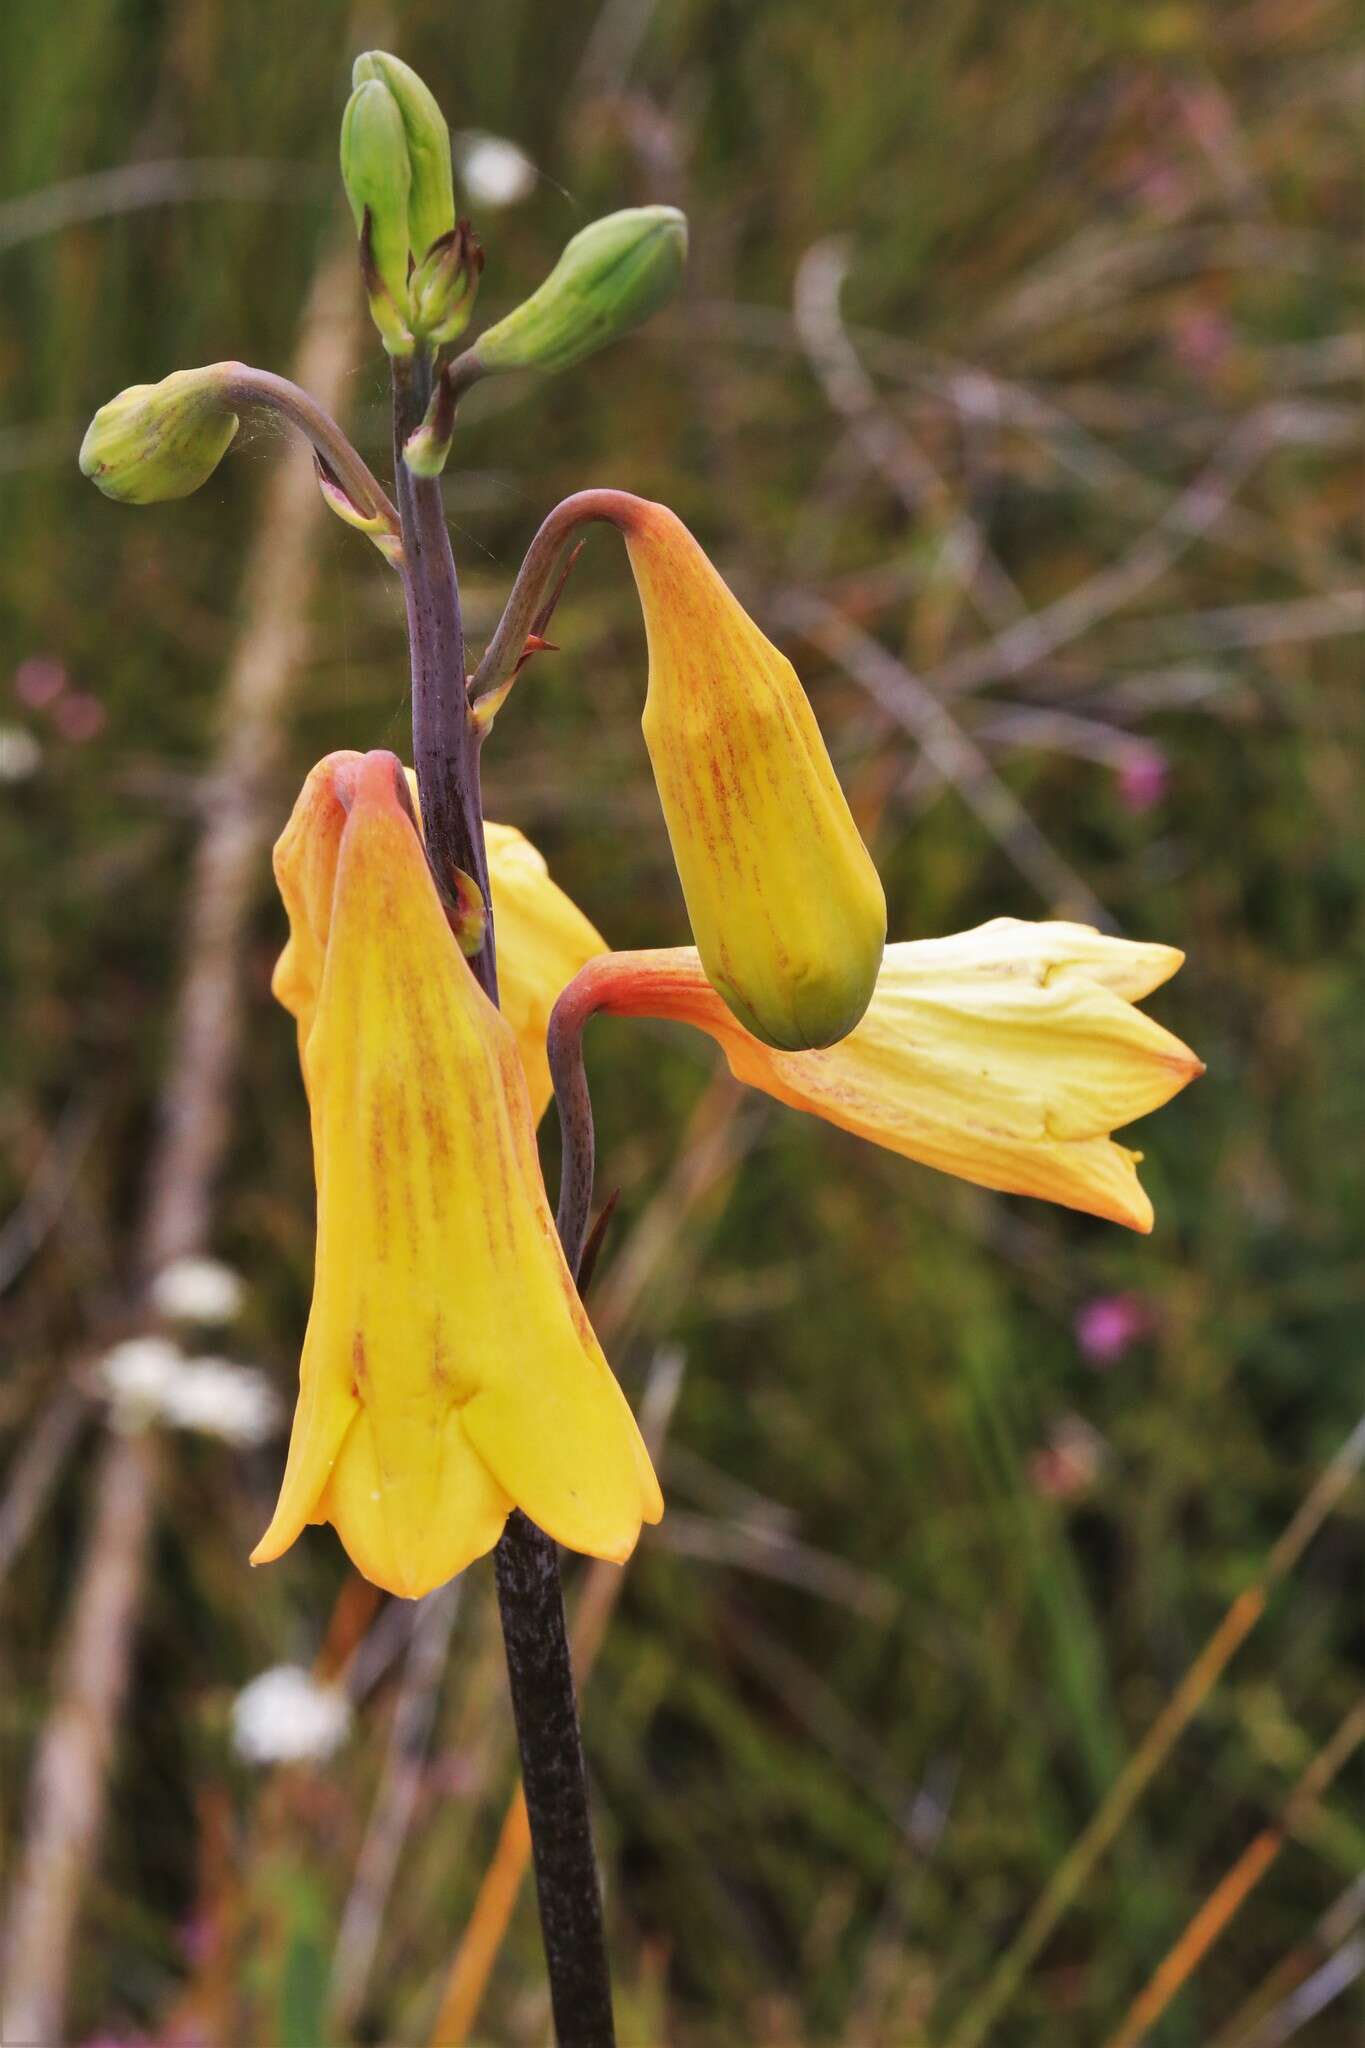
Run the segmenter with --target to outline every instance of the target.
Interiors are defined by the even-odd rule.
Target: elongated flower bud
[[[808,700],[792,666],[749,618],[682,523],[663,505],[641,503],[621,522],[646,621],[650,684],[642,723],[693,933],[707,975],[737,1017],[755,1035],[773,1045],[796,1049],[827,1045],[852,1030],[872,997],[887,927],[884,892],[835,775]]]
[[[655,206],[617,212],[589,225],[569,241],[551,273],[531,296],[480,337],[470,354],[477,372],[502,372],[514,369],[563,370],[613,341],[648,318],[672,296],[681,280],[687,247],[687,220],[675,207]]]
[[[953,937],[889,945],[868,1013],[846,1039],[826,1049],[795,1053],[772,1050],[744,1031],[718,997],[692,948],[605,955],[586,966],[562,1000],[580,1020],[595,1010],[671,1019],[694,1025],[718,1042],[738,1080],[894,1152],[990,1189],[1034,1196],[1149,1232],[1153,1209],[1135,1171],[1142,1155],[1114,1142],[1109,1133],[1161,1106],[1204,1070],[1191,1050],[1134,1005],[1178,970],[1184,956],[1172,947],[1121,940],[1069,922],[1028,923],[1003,917]]]
[[[342,177],[358,232],[362,236],[367,264],[372,274],[368,282],[372,301],[381,287],[399,321],[406,321],[408,306],[410,160],[401,111],[386,85],[375,78],[359,82],[346,105],[342,120],[340,154]]]
[[[310,1105],[318,1191],[318,1239],[314,1296],[300,1369],[300,1396],[279,1505],[252,1561],[278,1558],[311,1520],[331,1520],[358,1570],[395,1593],[416,1598],[493,1546],[514,1504],[564,1545],[620,1561],[633,1549],[642,1520],[657,1520],[663,1508],[648,1456],[563,1262],[544,1193],[520,1054],[512,1027],[485,998],[450,933],[392,755],[326,761],[310,776],[275,854],[292,933],[274,985],[298,1022],[301,1062]]]
[[[157,384],[136,385],[125,389],[96,413],[84,437],[79,454],[79,468],[106,496],[125,503],[144,504],[182,498],[194,492],[214,471],[238,429],[238,418],[224,397],[236,366],[229,363],[173,372]]]
[[[450,135],[446,120],[435,97],[417,73],[400,59],[384,51],[369,51],[355,59],[351,80],[356,89],[371,81],[380,83],[391,97],[402,122],[410,174],[407,203],[408,239],[414,262],[420,264],[435,242],[456,227]]]

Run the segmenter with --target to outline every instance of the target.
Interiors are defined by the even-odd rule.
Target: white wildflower
[[[473,207],[494,210],[509,207],[525,199],[534,188],[537,177],[536,166],[520,147],[508,138],[477,131],[469,131],[457,137],[462,188]]]
[[[0,784],[16,784],[32,777],[41,765],[43,748],[37,738],[24,727],[5,725],[0,727]]]
[[[234,1320],[241,1311],[245,1290],[240,1276],[231,1268],[219,1261],[207,1257],[187,1256],[174,1261],[159,1272],[152,1285],[151,1301],[158,1313],[172,1319],[209,1324],[222,1324]]]
[[[338,1687],[320,1682],[301,1666],[279,1665],[260,1674],[239,1692],[232,1707],[232,1743],[238,1755],[245,1761],[261,1765],[327,1759],[343,1744],[350,1726],[351,1708],[346,1694]]]
[[[219,1358],[203,1357],[184,1361],[165,1389],[161,1403],[164,1419],[172,1426],[217,1436],[230,1443],[247,1446],[265,1441],[272,1435],[280,1416],[279,1400],[264,1373]]]
[[[185,1362],[177,1346],[162,1337],[148,1336],[126,1340],[114,1346],[100,1362],[96,1372],[111,1405],[114,1426],[129,1430],[141,1428],[160,1417],[168,1387]]]
[[[114,1426],[130,1431],[157,1423],[216,1436],[234,1445],[249,1446],[266,1440],[276,1428],[280,1414],[279,1399],[263,1372],[214,1357],[186,1358],[177,1345],[162,1337],[146,1336],[118,1343],[101,1362],[97,1374],[110,1403]]]

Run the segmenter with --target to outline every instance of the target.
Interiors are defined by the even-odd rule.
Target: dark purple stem
[[[603,488],[583,491],[564,500],[547,515],[526,554],[498,626],[471,681],[471,698],[476,702],[513,676],[522,657],[525,641],[552,590],[567,551],[580,527],[602,521],[626,529],[643,502],[629,493]]]
[[[517,1510],[512,1511],[495,1553],[496,1582],[530,1829],[543,1939],[558,2048],[612,2048],[615,2040],[610,1981],[585,1769],[555,1542]],[[423,418],[432,392],[432,363],[418,357],[394,362],[394,430],[398,507],[402,523],[404,580],[411,654],[414,757],[428,853],[439,880],[457,867],[477,881],[489,913],[483,945],[470,963],[492,1001],[497,1002],[496,957],[480,795],[480,735],[469,711],[458,586],[438,481],[415,478],[403,463],[402,447]]]
[[[473,877],[489,913],[482,947],[470,960],[474,972],[493,1002],[497,1000],[496,955],[481,808],[479,731],[469,715],[465,683],[464,644],[458,585],[446,524],[439,480],[414,477],[403,462],[403,444],[422,422],[431,395],[432,373],[429,359],[414,357],[394,361],[394,436],[396,487],[403,538],[403,574],[411,663],[414,760],[428,854],[439,882],[455,897],[454,869]]]
[[[564,991],[552,1012],[547,1035],[547,1051],[561,1131],[561,1169],[556,1223],[566,1261],[577,1280],[590,1221],[595,1173],[595,1129],[583,1054],[583,1029],[592,1008],[590,967]]]

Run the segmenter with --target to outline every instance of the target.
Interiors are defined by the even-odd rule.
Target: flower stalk
[[[261,407],[276,413],[310,440],[316,454],[358,511],[368,519],[382,521],[386,530],[397,533],[400,517],[389,497],[337,422],[301,386],[278,374],[241,363],[226,365],[228,374],[223,397],[233,405]]]
[[[487,906],[491,905],[482,819],[479,728],[469,714],[465,688],[464,641],[458,583],[446,525],[439,478],[414,475],[402,458],[407,441],[421,426],[432,398],[434,374],[429,354],[392,359],[395,476],[403,545],[403,576],[411,664],[414,761],[428,853],[440,889],[458,905],[458,873],[473,877]],[[470,956],[472,969],[490,999],[497,1001],[496,951],[490,910],[481,946]]]
[[[610,2048],[615,2039],[602,1907],[556,1545],[536,1524],[514,1509],[495,1550],[495,1577],[533,1851],[542,1933],[558,2048]],[[415,475],[403,460],[405,444],[420,427],[432,399],[434,366],[429,354],[392,358],[395,463],[411,660],[414,760],[426,847],[439,883],[452,888],[455,870],[475,878],[489,911],[483,941],[469,963],[490,999],[497,1003],[496,951],[480,790],[480,747],[485,728],[473,717],[467,692],[458,579],[446,528],[439,479]],[[570,1272],[576,1276],[582,1238],[563,1244]]]

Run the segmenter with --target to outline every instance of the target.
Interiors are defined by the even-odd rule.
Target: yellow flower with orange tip
[[[663,1506],[650,1461],[625,1400],[596,1341],[559,1248],[542,1183],[523,1063],[513,1029],[482,993],[447,924],[393,755],[333,756],[312,772],[275,853],[292,934],[276,974],[275,992],[296,1017],[313,1134],[319,1209],[314,1297],[300,1367],[300,1393],[279,1504],[252,1562],[277,1559],[311,1521],[331,1521],[357,1567],[378,1586],[415,1598],[493,1547],[514,1504],[564,1545],[620,1562]]]
[[[634,500],[618,515],[639,593],[648,638],[649,676],[643,728],[695,942],[708,977],[740,1022],[766,1042],[791,1050],[828,1045],[852,1030],[872,997],[885,938],[886,912],[882,887],[834,772],[808,700],[791,664],[749,618],[680,520],[665,506]]]
[[[954,937],[890,945],[865,1018],[839,1045],[796,1054],[772,1049],[741,1028],[712,988],[693,948],[605,955],[585,968],[562,1001],[579,1018],[598,1010],[684,1021],[718,1041],[737,1079],[897,1153],[988,1188],[1039,1197],[1149,1232],[1154,1213],[1135,1171],[1142,1156],[1114,1142],[1110,1132],[1158,1108],[1204,1070],[1187,1046],[1133,1006],[1177,971],[1184,956],[1173,948],[1108,937],[1080,924],[999,919]]]

